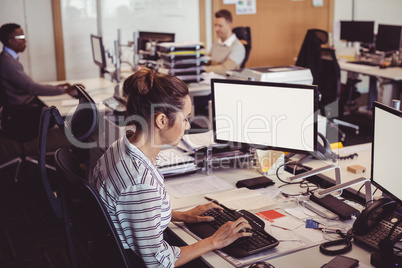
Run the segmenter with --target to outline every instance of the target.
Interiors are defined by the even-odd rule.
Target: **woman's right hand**
[[[211,237],[215,247],[218,249],[225,247],[229,245],[239,238],[242,237],[247,236],[251,236],[252,234],[253,233],[247,231],[247,229],[253,229],[250,225],[247,220],[242,217],[234,221],[228,221],[217,230],[212,237]]]

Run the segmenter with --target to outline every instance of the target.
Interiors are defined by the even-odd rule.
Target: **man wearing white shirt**
[[[205,67],[205,72],[214,72],[218,74],[225,75],[226,71],[234,69],[239,68],[241,64],[245,57],[245,50],[244,46],[232,31],[232,16],[229,10],[222,9],[215,13],[215,21],[214,25],[216,33],[219,39],[212,47],[210,52],[211,60],[211,65]]]

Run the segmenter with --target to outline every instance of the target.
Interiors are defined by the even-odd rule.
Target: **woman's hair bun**
[[[155,75],[156,75],[155,71],[145,68],[144,68],[135,72],[135,73],[125,80],[123,87],[124,92],[127,96],[132,95],[137,96],[142,95],[146,95],[152,88],[154,83]]]

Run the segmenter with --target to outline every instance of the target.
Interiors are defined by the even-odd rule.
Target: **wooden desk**
[[[65,83],[76,84],[80,84],[84,85],[87,92],[93,99],[97,103],[99,112],[101,113],[107,111],[108,108],[103,104],[103,100],[113,96],[115,84],[104,78],[100,78],[81,79],[77,80],[48,82],[44,84],[55,85]],[[74,109],[76,105],[74,105],[74,100],[71,96],[67,94],[52,96],[43,96],[39,97],[45,104],[49,106],[53,106],[57,107],[60,112],[63,117],[68,114],[70,110]],[[70,104],[66,106],[66,102],[70,102]]]
[[[303,268],[318,267],[330,261],[335,256],[327,256],[319,252],[319,246],[315,246],[310,248],[271,258],[266,261],[277,267],[299,267]],[[357,152],[360,156],[352,160],[342,160],[334,163],[340,166],[344,182],[361,176],[361,174],[354,174],[346,171],[347,166],[357,164],[364,166],[368,169],[363,176],[370,177],[370,162],[371,148],[370,144],[360,145],[342,148],[337,152],[341,155]],[[248,166],[242,169],[222,169],[214,170],[213,174],[234,186],[238,180],[254,177],[260,175],[254,168]],[[368,248],[353,243],[352,251],[341,255],[348,256],[359,260],[361,267],[372,267],[370,264],[370,258],[372,251]],[[172,205],[172,209],[181,209],[205,203],[207,202],[202,194],[196,196],[177,198],[171,195],[170,197]],[[217,254],[211,251],[210,253],[203,255],[203,260],[212,267],[234,267],[229,263]],[[197,240],[182,229],[171,223],[168,227],[187,244],[193,244]],[[189,180],[207,175],[203,174],[192,174],[194,175],[166,179],[165,184],[167,185],[185,180]],[[307,165],[316,168],[324,166],[328,164],[333,164],[332,161],[324,161],[312,160],[305,163]],[[283,184],[274,176],[269,177],[275,181],[277,186]],[[324,174],[331,178],[334,178],[334,171]],[[283,179],[290,175],[284,173],[280,175]],[[299,187],[293,185],[289,187]],[[300,191],[300,188],[295,190]]]
[[[341,70],[369,76],[374,77],[379,81],[380,85],[379,89],[375,93],[376,87],[370,87],[370,96],[377,96],[377,100],[388,105],[392,105],[392,99],[401,99],[400,93],[402,93],[399,87],[398,82],[402,81],[402,67],[390,67],[383,69],[376,66],[372,66],[356,64],[350,63],[343,60],[338,61]],[[370,101],[374,101],[374,99]]]

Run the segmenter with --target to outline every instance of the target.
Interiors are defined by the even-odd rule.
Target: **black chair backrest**
[[[309,29],[307,32],[302,45],[296,62],[296,66],[304,67],[310,69],[313,77],[313,84],[317,85],[322,66],[321,55],[321,46],[328,41],[328,35],[326,31],[318,29]]]
[[[250,27],[236,27],[232,30],[236,35],[239,40],[243,40],[245,42],[242,42],[245,48],[246,52],[245,57],[241,65],[241,68],[244,68],[247,61],[248,61],[250,53],[252,46],[251,31]]]
[[[341,91],[341,83],[340,79],[341,75],[340,68],[336,57],[335,50],[331,48],[321,48],[321,65],[322,67],[317,81],[318,89],[321,93],[321,97],[320,106],[323,107],[340,99]]]
[[[79,104],[72,116],[66,118],[66,123],[63,119],[56,107],[43,107],[42,112],[39,130],[39,147],[38,152],[39,155],[38,160],[43,184],[54,212],[59,219],[63,219],[63,213],[60,199],[55,195],[48,178],[45,159],[46,155],[46,149],[47,133],[49,125],[52,119],[54,119],[56,123],[65,134],[67,139],[71,141],[73,145],[76,142],[82,142],[92,135],[96,129],[98,124],[98,111],[95,103],[82,87],[78,86],[75,86],[79,97]]]
[[[69,119],[67,116],[65,123],[66,132],[69,132],[68,129],[71,129],[71,133],[77,140],[82,142],[89,138],[93,133],[96,129],[98,125],[98,117],[99,117],[95,102],[93,100],[81,86],[75,85],[78,94],[79,100],[79,104],[73,115]]]
[[[125,251],[115,228],[107,210],[103,204],[101,198],[98,193],[84,178],[84,172],[80,169],[78,161],[69,150],[64,147],[56,151],[55,157],[56,167],[58,172],[64,209],[73,226],[72,231],[80,233],[79,237],[90,243],[89,251],[93,253],[92,259],[94,267],[129,267],[129,262]]]

